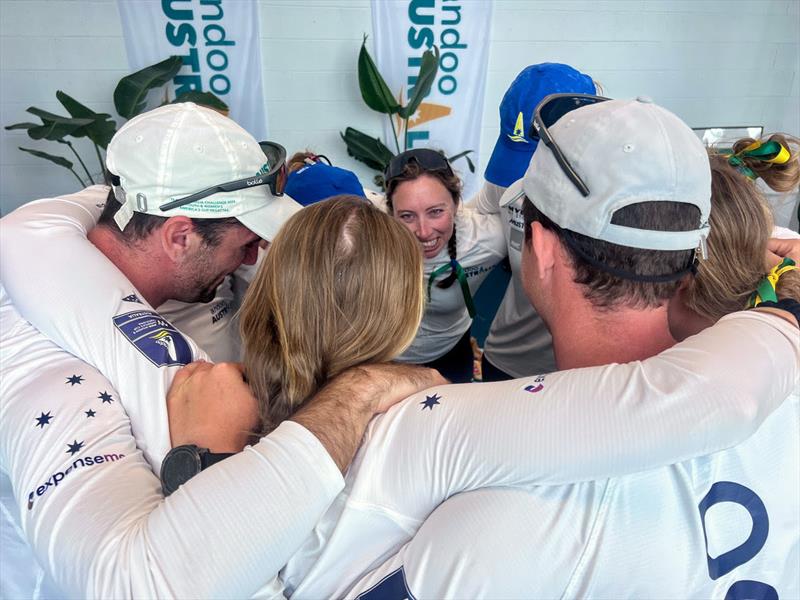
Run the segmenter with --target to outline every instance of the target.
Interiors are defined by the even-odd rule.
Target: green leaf
[[[361,94],[368,107],[380,113],[389,115],[397,113],[401,107],[393,95],[369,53],[366,47],[367,36],[364,37],[358,59],[358,77]]]
[[[474,152],[474,150],[465,150],[449,157],[448,156],[448,161],[452,163],[453,162],[463,157],[465,157],[469,154]]]
[[[439,61],[439,47],[433,46],[432,50],[425,51],[422,57],[419,71],[407,105],[401,108],[399,113],[402,118],[407,119],[413,115],[423,100],[429,93],[433,85],[438,71]]]
[[[451,164],[458,159],[463,158],[467,161],[468,168],[473,174],[475,171],[475,166],[473,162],[468,155],[474,152],[474,150],[466,150],[449,157],[448,156],[448,160]]]
[[[171,103],[193,102],[199,105],[214,109],[227,115],[229,111],[229,108],[227,104],[214,94],[210,92],[201,92],[192,90],[181,94]]]
[[[91,123],[93,119],[65,117],[34,107],[29,107],[26,111],[37,116],[42,120],[43,124],[28,129],[28,135],[33,139],[45,139],[53,141],[59,140],[69,135],[71,135],[77,130]]]
[[[146,108],[146,98],[149,90],[161,87],[171,80],[178,72],[183,64],[180,56],[171,56],[170,58],[145,68],[121,79],[114,90],[114,103],[118,114],[123,117],[129,119],[143,112]]]
[[[64,167],[68,169],[72,169],[73,163],[64,157],[52,155],[47,153],[32,149],[24,148],[19,146],[19,150],[29,153],[35,156],[52,162],[60,166]]]
[[[348,154],[357,160],[366,164],[372,168],[382,172],[386,167],[394,155],[382,142],[379,138],[373,138],[353,128],[348,127],[343,134],[340,134],[346,145]]]
[[[40,124],[27,122],[22,122],[14,124],[5,127],[6,130],[28,129],[41,126]]]
[[[79,118],[87,118],[92,119],[91,123],[75,131],[71,135],[76,138],[83,137],[87,137],[98,146],[105,149],[116,132],[116,123],[108,113],[97,113],[85,106],[62,91],[58,90],[56,94],[57,98],[72,117]]]
[[[474,152],[474,150],[466,150],[452,156],[447,159],[451,164],[458,159],[463,158],[467,161],[468,168],[473,174],[475,171],[475,166],[474,164],[468,155]]]
[[[476,169],[474,164],[470,157],[466,156],[465,157],[466,162],[467,160],[468,167],[471,173],[475,173]]]

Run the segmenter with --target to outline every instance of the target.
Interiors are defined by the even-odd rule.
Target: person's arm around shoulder
[[[647,360],[571,370],[503,382],[444,386],[417,395],[383,417],[370,431],[369,443],[381,452],[363,452],[350,497],[358,501],[362,493],[371,501],[412,519],[423,520],[435,506],[454,494],[488,486],[557,485],[629,474],[720,451],[747,439],[793,390],[800,375],[800,339],[797,328],[782,319],[755,311],[742,311],[726,317],[712,327]],[[403,476],[385,476],[387,464],[403,465]],[[405,481],[426,481],[426,485],[409,489]]]
[[[347,469],[357,449],[369,421],[374,415],[384,412],[401,400],[421,390],[447,382],[436,370],[411,365],[387,363],[360,366],[349,369],[333,379],[288,420],[294,425],[299,425],[319,442],[341,473]],[[239,452],[250,440],[258,425],[258,409],[256,401],[244,380],[241,366],[233,363],[216,364],[197,362],[183,368],[176,376],[167,398],[172,445],[195,444],[219,453]]]

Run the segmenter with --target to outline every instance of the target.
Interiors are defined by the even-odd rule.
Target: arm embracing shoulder
[[[381,503],[410,517],[422,519],[443,500],[456,493],[482,487],[536,484],[560,484],[617,476],[674,463],[725,449],[749,437],[765,419],[797,386],[800,368],[800,341],[797,329],[782,319],[749,311],[730,315],[711,328],[646,361],[571,370],[506,382],[437,387],[412,397],[369,427],[367,441],[382,452],[360,452],[357,491],[362,483],[366,494],[379,494]],[[376,491],[368,483],[388,462],[416,472],[412,475],[380,478],[385,486]],[[407,481],[428,481],[430,485],[408,487]]]
[[[176,368],[199,358],[207,358],[188,337],[182,334],[153,310],[128,280],[86,237],[88,231],[95,223],[107,195],[107,187],[95,186],[71,196],[38,201],[25,205],[0,220],[0,269],[3,273],[3,285],[19,313],[59,346],[92,365],[114,383],[121,396],[139,446],[156,471],[169,446],[166,409],[163,401]]]
[[[34,378],[4,364],[0,413],[0,466],[9,475],[20,512],[24,533],[43,567],[65,596],[82,598],[189,597],[248,597],[274,576],[307,535],[343,485],[340,473],[315,437],[295,423],[287,422],[252,448],[204,471],[165,500],[162,496],[159,482],[135,444],[127,417],[114,390],[98,372],[54,347],[37,355],[44,365]]]

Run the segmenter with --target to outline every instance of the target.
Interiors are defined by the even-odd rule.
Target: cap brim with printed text
[[[485,179],[493,184],[506,187],[522,177],[527,169],[538,142],[528,135],[535,108],[544,97],[552,93],[569,92],[595,94],[595,85],[591,77],[580,72],[568,65],[559,63],[542,63],[529,66],[519,73],[504,95],[499,108],[500,118],[500,133],[493,151],[485,170]]]
[[[711,177],[708,155],[701,141],[687,125],[671,112],[655,104],[648,98],[641,97],[633,100],[609,100],[576,109],[564,115],[548,131],[571,166],[589,188],[586,198],[567,176],[546,144],[539,144],[522,182],[525,196],[545,215],[560,227],[592,238],[624,246],[657,250],[683,250],[701,248],[709,233],[708,219],[710,211]],[[616,211],[633,203],[668,201],[691,204],[699,209],[698,228],[690,231],[656,231],[618,225],[611,222]]]
[[[216,219],[234,217],[260,237],[271,240],[286,220],[302,208],[288,196],[274,196],[267,185],[248,187],[231,192],[218,192],[170,210],[160,210],[160,206],[216,185],[265,173],[272,165],[256,140],[233,120],[213,110],[188,102],[163,106],[138,116],[126,123],[117,133],[108,146],[106,161],[109,172],[118,178],[114,187],[115,195],[122,205],[115,219],[122,230],[135,212],[165,217],[184,216],[199,219]]]

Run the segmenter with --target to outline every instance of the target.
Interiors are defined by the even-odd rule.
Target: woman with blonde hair
[[[772,287],[772,299],[789,298],[800,300],[800,273],[790,258],[771,266],[771,272],[765,274],[765,257],[770,237],[798,237],[788,229],[774,227],[771,210],[755,182],[760,178],[772,191],[787,192],[796,189],[800,180],[800,141],[791,136],[774,134],[762,140],[741,139],[734,144],[730,153],[710,152],[712,179],[711,209],[707,259],[698,262],[696,276],[686,280],[675,299],[670,304],[670,329],[674,338],[681,340],[709,326],[725,315],[756,303],[756,292],[762,284],[766,296]]]
[[[327,201],[306,207],[300,217],[291,220],[280,230],[248,291],[240,316],[246,370],[253,393],[261,400],[262,434],[268,433],[294,412],[326,381],[350,367],[367,362],[385,362],[393,359],[412,342],[423,312],[422,259],[415,239],[407,229],[358,196],[337,196]],[[387,278],[386,267],[393,264],[392,276]]]

